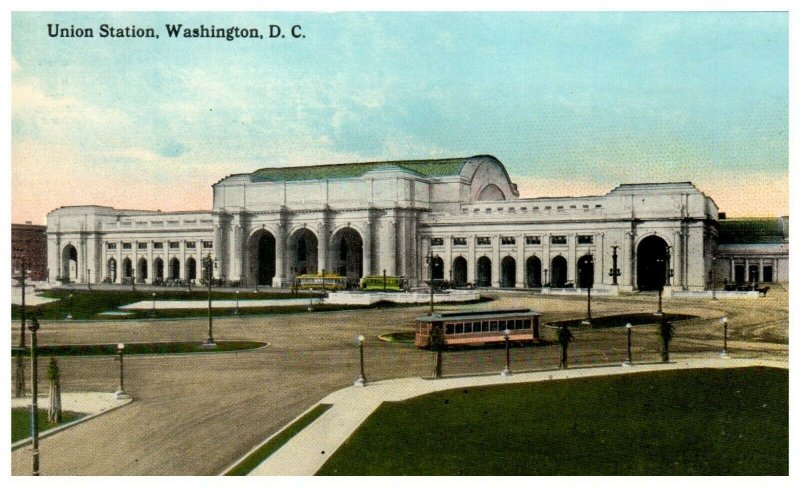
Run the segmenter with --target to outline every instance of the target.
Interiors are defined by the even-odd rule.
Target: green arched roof
[[[262,168],[250,174],[251,181],[256,182],[272,181],[273,182],[355,178],[360,177],[370,172],[384,168],[399,168],[413,173],[423,177],[436,177],[455,176],[459,175],[464,165],[470,158],[451,158],[449,159],[413,160],[397,161],[386,161],[362,163],[349,163],[275,168]]]

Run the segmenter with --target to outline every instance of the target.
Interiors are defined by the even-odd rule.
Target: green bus
[[[360,288],[365,291],[404,291],[406,288],[406,281],[404,277],[375,275],[370,275],[362,278]]]

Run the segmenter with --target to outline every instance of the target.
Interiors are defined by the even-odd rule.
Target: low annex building
[[[521,198],[502,163],[492,156],[482,155],[466,158],[341,164],[258,169],[254,173],[230,175],[213,185],[213,203],[211,211],[159,212],[92,206],[61,207],[47,214],[48,274],[50,281],[126,283],[156,283],[171,279],[194,280],[204,276],[203,259],[213,258],[213,277],[246,285],[285,286],[301,273],[336,272],[353,284],[366,275],[404,276],[413,287],[430,277],[449,280],[452,284],[518,288],[543,286],[619,286],[619,290],[654,289],[666,282],[675,289],[702,290],[708,287],[714,262],[722,262],[719,214],[715,202],[689,182],[620,185],[605,195],[551,198]],[[778,280],[783,270],[776,267],[773,275]]]

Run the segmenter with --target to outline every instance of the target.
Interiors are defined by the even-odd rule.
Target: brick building
[[[12,276],[16,277],[21,273],[23,260],[24,260],[30,273],[28,279],[36,281],[42,281],[47,279],[47,246],[46,225],[33,225],[30,221],[23,224],[11,224]]]

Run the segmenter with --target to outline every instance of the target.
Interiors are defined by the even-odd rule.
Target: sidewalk
[[[507,377],[496,375],[434,379],[411,378],[382,381],[369,384],[365,387],[349,387],[330,394],[318,403],[333,406],[252,471],[249,475],[314,475],[326,461],[383,401],[399,401],[425,394],[449,389],[512,383],[532,382],[606,375],[614,375],[653,371],[705,368],[732,368],[752,366],[767,366],[788,368],[788,361],[776,361],[745,359],[708,358],[692,360],[680,360],[667,364],[643,364],[625,368],[618,366],[549,370],[513,374]]]

